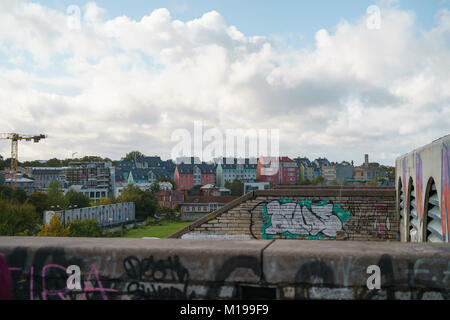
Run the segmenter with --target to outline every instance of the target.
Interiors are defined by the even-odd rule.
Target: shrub
[[[23,205],[21,204],[11,203],[1,200],[0,201],[0,235],[5,236],[32,235],[38,231],[39,216],[36,212],[34,206],[27,204]]]
[[[41,226],[41,230],[38,235],[40,237],[66,237],[68,236],[70,231],[70,227],[64,227],[62,223],[60,221],[58,214],[54,214],[51,219],[49,223]]]
[[[100,226],[98,224],[97,220],[93,219],[90,219],[86,220],[76,220],[72,221],[69,225],[70,228],[69,237],[102,237],[102,230]]]
[[[148,217],[145,221],[145,226],[154,225],[158,225],[160,224],[159,220],[153,217]]]

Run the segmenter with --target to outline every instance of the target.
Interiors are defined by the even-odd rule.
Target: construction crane
[[[41,140],[46,138],[46,136],[42,134],[38,135],[29,135],[14,133],[0,133],[0,139],[7,139],[11,140],[11,184],[15,190],[17,187],[17,180],[18,158],[18,145],[19,141],[34,141],[34,143],[38,143]]]

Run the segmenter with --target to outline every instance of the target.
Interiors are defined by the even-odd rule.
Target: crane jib
[[[33,141],[37,143],[41,140],[46,138],[46,135],[42,134],[38,135],[29,135],[14,133],[0,133],[0,139],[7,139],[11,140],[11,171],[10,169],[11,178],[10,182],[13,189],[17,189],[17,178],[18,156],[18,142],[23,140],[28,141]]]

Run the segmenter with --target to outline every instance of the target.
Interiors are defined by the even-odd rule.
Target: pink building
[[[176,166],[174,176],[175,188],[178,190],[189,190],[198,185],[215,184],[215,172],[214,165],[204,163],[198,164],[185,164],[183,163]]]
[[[260,182],[269,182],[272,186],[279,185],[294,185],[297,183],[298,167],[296,162],[288,157],[262,157],[258,159],[257,176],[257,180]]]

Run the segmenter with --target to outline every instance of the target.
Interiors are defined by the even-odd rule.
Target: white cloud
[[[334,30],[317,30],[315,49],[281,52],[268,38],[243,35],[236,26],[229,26],[219,12],[210,12],[197,19],[185,22],[173,19],[167,9],[157,9],[137,22],[125,16],[105,20],[105,10],[91,2],[82,9],[80,30],[73,30],[67,22],[66,13],[49,9],[41,5],[21,1],[9,2],[0,1],[0,56],[5,56],[9,64],[0,64],[0,126],[6,131],[49,134],[49,139],[38,145],[23,145],[22,159],[63,157],[76,150],[80,155],[93,154],[119,158],[132,149],[168,157],[174,144],[170,142],[171,132],[178,128],[192,129],[194,120],[204,120],[206,125],[221,128],[281,128],[281,152],[288,155],[324,155],[333,160],[354,160],[360,162],[364,153],[371,153],[372,159],[392,164],[396,156],[447,133],[450,123],[448,115],[450,107],[450,43],[450,13],[446,10],[438,12],[436,28],[418,33],[414,14],[394,8],[391,4],[382,10],[382,29],[367,30],[364,13],[356,22],[341,21]],[[7,156],[9,149],[6,142],[0,144],[0,153]]]

